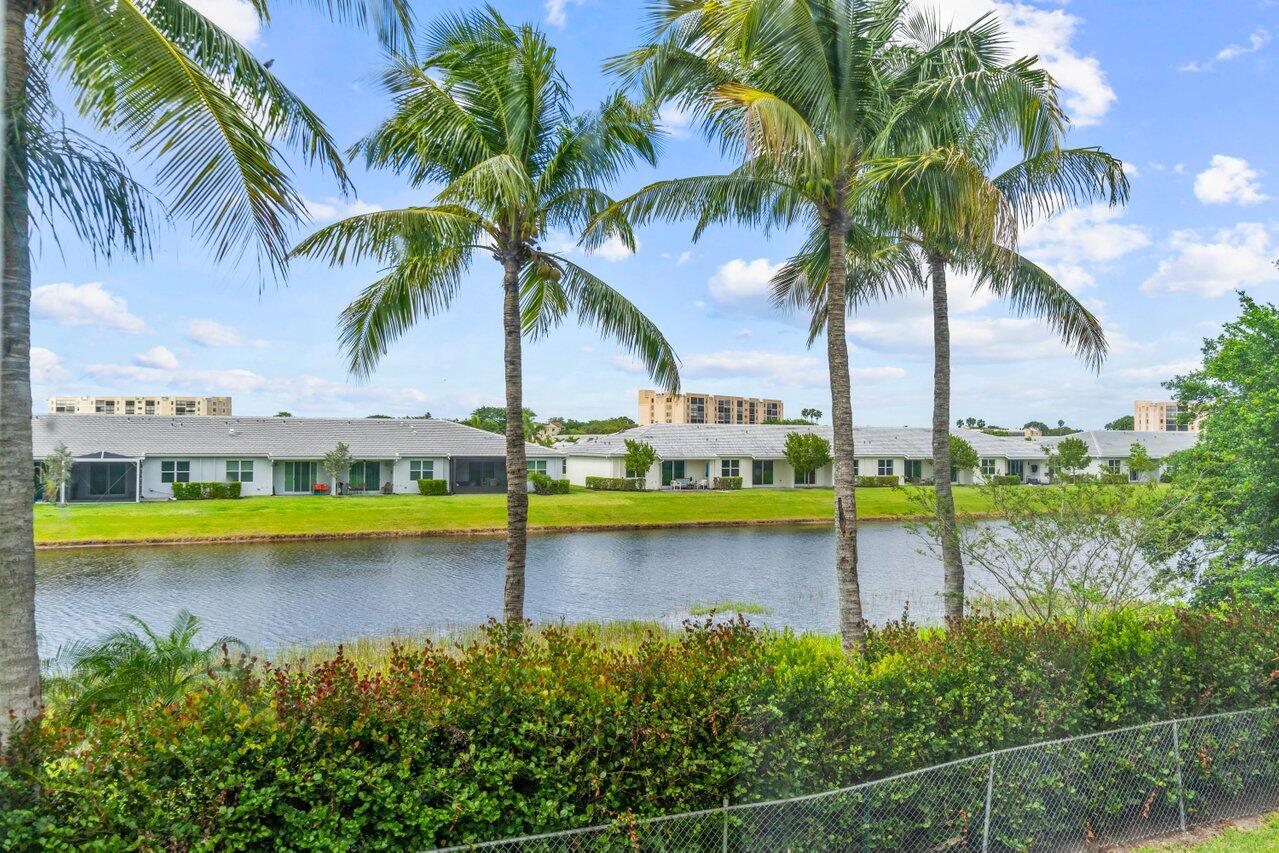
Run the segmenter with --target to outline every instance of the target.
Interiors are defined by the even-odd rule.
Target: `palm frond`
[[[313,233],[292,249],[291,256],[315,258],[336,266],[363,261],[370,258],[386,262],[424,251],[428,252],[440,247],[472,247],[480,233],[493,227],[464,207],[453,205],[437,205],[429,207],[414,207],[363,214],[338,221]]]
[[[1066,209],[1097,201],[1113,206],[1125,204],[1129,196],[1129,183],[1120,160],[1097,148],[1055,149],[1021,161],[995,177],[993,182],[1005,196],[1024,222],[1050,217]]]

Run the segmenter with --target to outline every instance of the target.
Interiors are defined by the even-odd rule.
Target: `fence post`
[[[729,830],[728,821],[728,807],[729,801],[727,795],[723,799],[722,815],[723,819],[722,824],[722,853],[727,853],[728,849],[728,834]]]
[[[1172,724],[1173,742],[1173,753],[1175,762],[1176,780],[1178,791],[1179,820],[1180,830],[1184,833],[1187,829],[1185,799],[1185,791],[1182,770],[1182,763],[1179,739],[1179,721],[1174,720]]]
[[[985,810],[983,830],[982,849],[983,853],[987,853],[989,849],[989,839],[992,807],[994,774],[995,762],[995,757],[992,753],[989,763],[985,803]]]

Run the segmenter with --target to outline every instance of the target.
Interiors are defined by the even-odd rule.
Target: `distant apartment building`
[[[648,389],[638,391],[639,412],[638,423],[642,426],[667,423],[686,424],[761,424],[771,421],[780,420],[784,417],[783,404],[780,400],[704,394],[699,393],[667,394]]]
[[[1198,432],[1201,417],[1188,417],[1187,410],[1174,401],[1136,401],[1134,405],[1134,431]]]
[[[228,417],[232,415],[232,399],[228,396],[156,396],[62,396],[49,398],[48,411],[54,414],[82,414]]]

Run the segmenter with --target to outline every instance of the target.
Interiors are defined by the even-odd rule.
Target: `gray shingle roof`
[[[1098,458],[1126,458],[1133,443],[1137,442],[1143,445],[1151,457],[1159,459],[1194,446],[1198,439],[1198,432],[1124,431],[1092,430],[1065,436],[1044,437],[1040,442],[1054,446],[1067,438],[1079,438],[1088,445],[1090,457]]]
[[[766,459],[783,459],[786,435],[792,432],[817,433],[830,440],[832,436],[831,426],[777,425],[743,425],[653,424],[610,435],[580,436],[576,443],[562,442],[556,445],[570,456],[610,457],[624,454],[626,439],[643,441],[652,445],[660,457],[669,459],[731,457]],[[932,456],[930,428],[904,428],[864,427],[854,429],[855,452],[858,457],[903,457],[913,459],[926,459]],[[1042,440],[1027,441],[1021,438],[993,436],[975,430],[956,430],[955,434],[967,439],[981,456],[1017,459],[1043,459]]]
[[[51,414],[32,417],[34,456],[42,459],[61,441],[77,457],[104,452],[131,458],[149,456],[262,456],[285,459],[315,459],[332,450],[340,440],[347,443],[356,458],[378,459],[438,456],[505,456],[505,437],[449,421],[414,419],[362,419],[132,416]],[[531,457],[563,457],[561,451],[530,444],[525,449]]]

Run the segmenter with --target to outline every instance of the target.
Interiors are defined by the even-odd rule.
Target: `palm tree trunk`
[[[964,571],[959,544],[954,501],[950,478],[951,464],[950,441],[950,340],[945,256],[931,250],[928,254],[933,307],[934,345],[934,401],[932,427],[933,466],[937,521],[942,550],[944,576],[943,587],[945,614],[947,619],[962,619],[964,607]]]
[[[507,535],[507,560],[504,593],[503,619],[508,623],[522,621],[524,617],[525,573],[528,509],[527,473],[524,438],[522,394],[522,327],[519,300],[519,261],[505,260],[504,265],[504,358],[505,362],[507,506],[508,510]]]
[[[11,719],[21,720],[38,712],[41,699],[40,674],[35,625],[35,571],[33,533],[33,457],[31,423],[30,352],[30,305],[31,281],[27,171],[22,146],[29,68],[25,47],[26,3],[10,1],[6,6],[4,24],[4,67],[3,236],[3,278],[0,295],[0,746],[8,742]]]
[[[843,649],[847,653],[864,648],[866,636],[860,594],[857,561],[857,521],[854,464],[854,446],[848,349],[845,334],[847,269],[845,250],[846,223],[841,210],[828,227],[830,262],[827,290],[827,346],[832,399],[834,496],[837,528],[836,555],[840,631]]]

